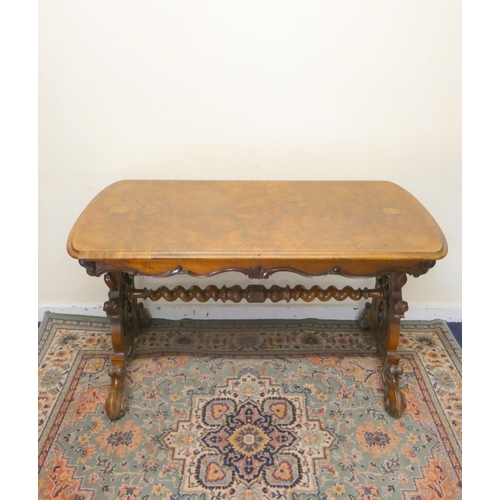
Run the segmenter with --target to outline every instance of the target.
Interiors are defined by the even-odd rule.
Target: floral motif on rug
[[[327,322],[173,322],[153,324],[152,329],[138,338],[136,354],[129,364],[125,393],[128,408],[122,420],[110,422],[103,409],[109,386],[109,326],[105,320],[53,316],[44,321],[40,346],[39,391],[39,499],[208,500],[244,499],[257,500],[405,499],[410,500],[457,499],[461,498],[461,352],[444,323],[404,323],[400,347],[404,372],[402,383],[408,402],[406,413],[398,421],[388,416],[383,408],[382,366],[369,336],[351,323]]]
[[[319,493],[315,478],[315,462],[319,459],[325,459],[325,453],[334,441],[334,435],[323,428],[320,420],[308,418],[305,394],[286,394],[280,385],[273,385],[270,380],[254,374],[250,371],[241,374],[238,378],[228,378],[223,385],[216,388],[214,396],[194,396],[192,410],[188,420],[178,422],[176,428],[165,436],[164,441],[170,452],[171,461],[179,461],[184,474],[180,490],[184,493],[224,494],[229,498],[242,488],[248,490],[256,487],[269,498],[279,498],[285,491]],[[196,439],[189,439],[196,428]]]

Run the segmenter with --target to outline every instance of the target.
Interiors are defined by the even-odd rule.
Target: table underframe
[[[359,318],[360,326],[371,331],[376,340],[377,350],[383,362],[382,375],[385,409],[391,416],[398,418],[403,414],[406,406],[405,397],[399,385],[402,368],[397,350],[400,337],[400,323],[409,306],[402,298],[402,289],[406,282],[408,274],[417,277],[425,273],[434,265],[436,261],[410,261],[406,264],[399,262],[397,266],[383,265],[363,266],[373,269],[374,273],[359,275],[344,270],[341,266],[334,265],[319,273],[304,272],[304,266],[290,267],[268,267],[260,265],[236,267],[216,268],[204,273],[194,272],[178,264],[170,268],[160,267],[148,272],[144,269],[151,269],[147,262],[142,262],[135,266],[129,262],[92,261],[80,259],[80,263],[92,277],[104,275],[105,282],[109,289],[108,298],[103,307],[111,323],[111,335],[113,350],[109,372],[111,383],[105,406],[106,413],[111,420],[120,419],[125,413],[123,392],[128,358],[132,355],[135,336],[148,327],[149,313],[140,300],[197,301],[204,302],[214,300],[255,303],[303,300],[307,302],[317,299],[322,301],[351,299],[357,301],[363,299],[368,300]],[[292,287],[274,285],[268,288],[260,284],[243,288],[238,285],[228,287],[211,285],[204,288],[193,286],[189,288],[178,286],[171,289],[163,285],[156,290],[134,287],[134,277],[138,275],[165,277],[182,274],[205,278],[230,271],[244,273],[249,279],[266,279],[276,272],[286,271],[309,277],[332,275],[355,277],[375,278],[375,288],[330,287],[324,288],[314,286],[309,288],[299,285]],[[357,269],[357,262],[346,262],[346,269]]]

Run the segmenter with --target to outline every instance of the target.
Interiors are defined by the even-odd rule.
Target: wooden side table
[[[362,314],[361,323],[372,330],[384,363],[382,378],[385,390],[385,408],[391,416],[398,417],[405,411],[405,398],[397,383],[402,371],[397,350],[400,334],[400,321],[408,307],[401,294],[408,275],[417,277],[426,272],[447,253],[447,243],[441,230],[427,210],[410,194],[396,184],[383,181],[185,181],[127,180],[112,184],[97,195],[78,218],[68,238],[67,251],[93,276],[103,275],[110,292],[103,308],[110,319],[113,350],[110,370],[111,386],[105,410],[112,421],[123,415],[123,392],[126,363],[132,349],[135,335],[147,322],[148,314],[140,299],[240,301],[257,302],[291,300],[369,299]],[[255,285],[223,287],[176,287],[172,290],[163,286],[155,290],[134,288],[134,275],[165,277],[181,274],[199,277],[209,277],[229,271],[241,272],[251,279],[265,279],[277,272],[288,271],[307,277],[334,275],[375,278],[375,287],[361,289],[312,286],[308,289],[302,286],[288,287]]]

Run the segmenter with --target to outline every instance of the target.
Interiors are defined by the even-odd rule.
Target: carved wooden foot
[[[398,364],[385,364],[382,374],[382,379],[384,386],[384,406],[386,410],[392,417],[399,418],[403,413],[406,407],[406,399],[398,383],[399,379],[403,372],[402,367]]]
[[[122,366],[111,364],[108,374],[111,378],[111,385],[109,394],[105,406],[106,413],[111,420],[117,420],[123,416],[125,411],[123,394],[124,390],[125,366],[121,365]]]

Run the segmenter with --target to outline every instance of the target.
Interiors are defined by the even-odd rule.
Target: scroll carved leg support
[[[106,413],[112,421],[122,417],[125,409],[123,395],[127,361],[132,352],[135,335],[146,326],[148,315],[142,304],[138,304],[136,299],[129,300],[129,291],[134,287],[133,277],[125,273],[116,271],[105,274],[105,281],[109,289],[109,299],[104,305],[104,309],[111,322],[111,335],[113,350],[109,372],[111,379],[111,388],[105,406]]]
[[[406,274],[401,272],[394,272],[388,275],[377,278],[377,288],[383,289],[382,298],[374,298],[371,304],[367,304],[359,319],[362,327],[370,326],[377,342],[377,348],[382,357],[384,364],[382,379],[384,387],[384,406],[388,413],[398,419],[403,413],[406,407],[406,401],[404,395],[399,386],[399,379],[402,374],[402,368],[399,363],[401,358],[397,352],[400,336],[400,322],[408,308],[408,304],[402,300],[402,288],[407,280]]]

